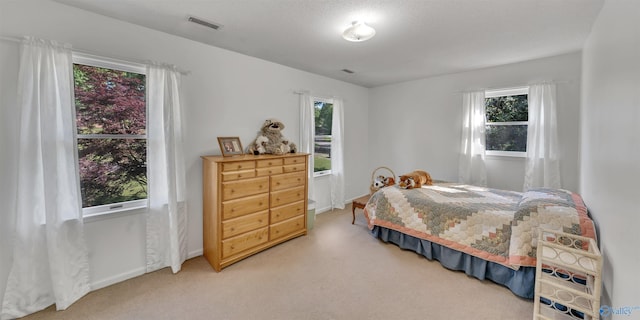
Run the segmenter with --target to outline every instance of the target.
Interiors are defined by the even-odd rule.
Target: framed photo
[[[239,137],[217,137],[219,145],[223,156],[228,156],[239,155],[243,154],[243,150],[241,142]]]

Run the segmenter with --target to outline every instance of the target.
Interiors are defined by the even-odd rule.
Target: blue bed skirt
[[[436,259],[445,267],[449,269],[463,271],[468,275],[475,277],[481,280],[487,279],[507,287],[515,294],[523,298],[530,299],[534,298],[535,275],[536,267],[521,267],[517,271],[499,264],[481,259],[426,240],[421,239],[390,229],[378,226],[375,226],[371,232],[373,236],[380,239],[385,242],[393,243],[397,245],[401,248],[410,250],[422,255],[430,260]]]

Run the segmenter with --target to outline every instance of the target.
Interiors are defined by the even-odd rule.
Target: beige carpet
[[[173,275],[168,268],[92,292],[64,311],[55,311],[53,306],[24,319],[532,319],[533,303],[517,297],[506,288],[488,281],[481,281],[459,272],[447,270],[436,261],[430,261],[412,252],[402,250],[393,244],[385,244],[370,235],[360,209],[355,225],[351,225],[351,212],[349,208],[318,215],[315,225],[308,236],[297,238],[246,259],[216,273],[202,256],[186,261],[181,272]]]

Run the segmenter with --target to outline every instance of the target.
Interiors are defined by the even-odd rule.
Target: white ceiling
[[[284,65],[367,87],[372,87],[442,74],[446,74],[551,56],[580,50],[602,5],[604,0],[208,0],[54,0],[62,3],[143,26]],[[357,19],[363,19],[378,32],[370,41],[356,43],[345,41],[341,36],[344,29]],[[216,31],[187,21],[189,15],[224,25]],[[346,68],[356,72],[350,75],[340,70]]]

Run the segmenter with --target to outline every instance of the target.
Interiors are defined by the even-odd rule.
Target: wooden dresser
[[[298,236],[306,235],[307,201],[308,154],[298,154],[280,155],[243,155],[231,157],[213,156],[203,156],[203,234],[204,256],[217,271],[251,255]]]

